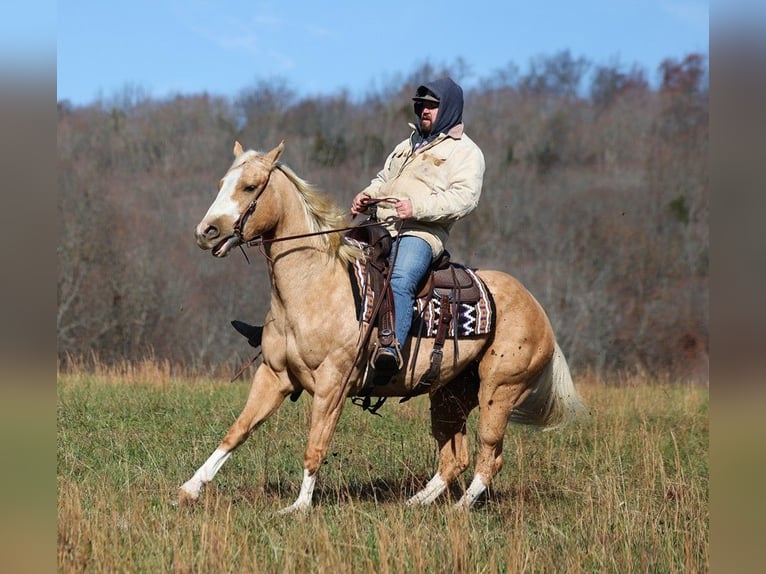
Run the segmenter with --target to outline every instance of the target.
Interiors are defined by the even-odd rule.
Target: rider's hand
[[[355,196],[352,202],[351,212],[354,216],[366,210],[368,201],[370,197],[367,193],[361,192]]]
[[[396,214],[399,219],[408,219],[412,217],[413,213],[412,205],[411,200],[407,199],[402,200],[397,200],[394,207]]]

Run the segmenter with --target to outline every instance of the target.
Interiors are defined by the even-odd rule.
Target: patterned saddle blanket
[[[495,311],[493,299],[483,282],[473,270],[462,265],[452,264],[472,279],[472,283],[478,292],[471,291],[476,295],[463,300],[450,292],[449,288],[439,287],[438,283],[417,297],[413,306],[413,319],[410,335],[432,338],[436,336],[442,312],[442,301],[447,301],[451,308],[449,311],[452,318],[450,322],[448,337],[467,337],[489,334],[494,327]],[[357,317],[359,321],[369,322],[372,316],[374,300],[374,294],[369,280],[365,275],[365,261],[357,259],[350,267],[351,282],[356,304]]]

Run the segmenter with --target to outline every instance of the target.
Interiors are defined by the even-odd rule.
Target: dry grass
[[[315,492],[315,507],[308,516],[279,517],[274,514],[297,497],[310,398],[286,404],[229,461],[195,507],[173,507],[176,490],[211,453],[244,403],[248,384],[188,378],[174,374],[170,366],[147,363],[129,368],[59,373],[58,404],[58,567],[61,572],[484,572],[702,572],[708,570],[708,390],[704,387],[662,384],[625,376],[610,382],[580,376],[578,385],[591,411],[591,418],[550,434],[512,426],[506,433],[505,466],[488,494],[470,514],[452,511],[446,499],[424,508],[406,508],[402,503],[431,477],[437,460],[429,434],[427,400],[386,404],[379,419],[347,405]],[[475,413],[468,424],[474,445]],[[462,483],[451,492],[452,499],[466,486]]]

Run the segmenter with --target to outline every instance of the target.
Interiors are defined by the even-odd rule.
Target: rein
[[[342,232],[365,227],[379,226],[400,221],[398,217],[392,216],[384,220],[360,224],[341,228],[337,228],[321,231],[309,233],[267,239],[260,236],[250,240],[244,241],[242,245],[247,247],[258,246],[279,242],[316,236],[339,232]]]
[[[242,234],[242,228],[246,220],[254,211],[258,200],[268,184],[268,179],[261,188],[245,210],[234,224],[234,233],[240,241],[240,247],[245,247],[262,246],[274,243],[347,231],[360,228],[384,225],[401,221],[398,217],[394,216],[389,217],[384,220],[358,224],[356,225],[320,231],[274,238],[265,238],[261,236],[257,236],[249,240],[245,240]],[[366,205],[375,206],[380,203],[391,203],[397,200],[394,198],[369,199]]]
[[[270,168],[266,179],[253,198],[234,223],[233,228],[233,234],[238,240],[238,245],[249,264],[249,260],[242,247],[262,246],[273,243],[310,237],[351,230],[356,228],[378,226],[390,223],[396,223],[401,221],[398,217],[392,216],[382,221],[377,221],[340,228],[276,238],[264,239],[261,235],[248,240],[243,235],[245,225],[249,217],[254,213],[258,201],[269,185],[270,179],[276,164],[273,164]],[[398,199],[390,197],[384,198],[368,198],[364,205],[375,207],[381,203],[394,203]]]

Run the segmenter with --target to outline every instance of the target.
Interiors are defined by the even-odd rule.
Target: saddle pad
[[[481,279],[470,268],[465,268],[479,287],[481,295],[476,303],[458,303],[456,311],[459,320],[450,322],[449,337],[454,337],[455,324],[457,324],[457,337],[464,337],[488,334],[492,331],[494,324],[494,302],[489,292]],[[415,300],[413,308],[413,319],[411,334],[416,337],[419,332],[425,337],[436,337],[441,309],[440,300],[431,296],[427,296]],[[359,321],[369,322],[372,315],[374,294],[365,277],[365,266],[363,260],[355,260],[351,266],[350,270],[351,281],[357,308],[357,317]]]

